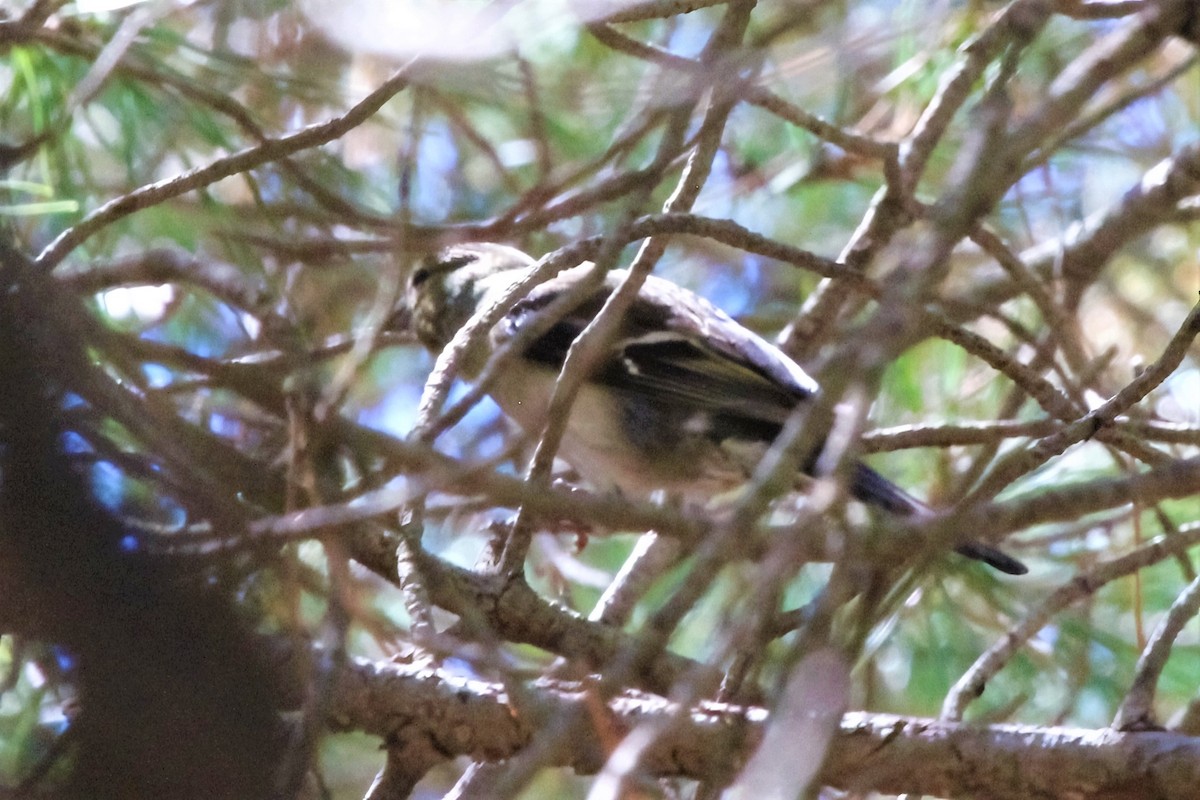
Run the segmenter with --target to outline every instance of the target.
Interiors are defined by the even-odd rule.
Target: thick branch
[[[997,798],[1062,797],[1149,800],[1192,797],[1200,778],[1200,739],[1166,732],[1120,733],[1114,731],[1007,725],[977,726],[858,712],[845,715],[820,777],[821,783],[851,790]],[[444,754],[491,761],[512,757],[527,743],[541,721],[518,716],[499,685],[406,665],[349,663],[336,677],[330,723],[339,730],[361,730],[394,742],[423,734]],[[658,696],[625,694],[601,705],[586,684],[540,682],[528,689],[540,716],[550,718],[579,712],[581,704],[594,723],[558,752],[553,764],[589,774],[600,770],[617,741],[639,726],[662,724],[663,735],[642,751],[641,769],[653,776],[716,780],[739,768],[761,739],[769,719],[766,709],[708,703],[686,711]]]

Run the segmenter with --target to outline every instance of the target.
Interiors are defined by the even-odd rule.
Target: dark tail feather
[[[955,552],[973,559],[979,560],[1004,573],[1011,575],[1022,575],[1028,573],[1028,567],[1022,562],[993,547],[975,542],[970,542],[957,547]]]
[[[856,499],[883,509],[898,516],[910,517],[928,513],[932,513],[928,506],[903,490],[866,465],[860,462],[854,465],[851,478],[850,492]]]
[[[931,512],[929,507],[888,480],[865,464],[857,463],[853,469],[850,492],[857,499],[899,516],[910,517]],[[984,544],[971,542],[956,547],[956,552],[973,559],[979,560],[1000,571],[1012,575],[1023,575],[1029,570],[1023,563],[993,547]]]

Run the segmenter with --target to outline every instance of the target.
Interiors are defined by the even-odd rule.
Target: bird
[[[650,274],[620,322],[619,329],[586,378],[572,406],[557,454],[593,487],[639,498],[660,490],[698,505],[743,485],[799,404],[811,403],[821,388],[794,360],[704,298],[664,278]],[[528,275],[537,261],[517,248],[488,241],[450,245],[422,259],[409,276],[405,300],[407,317],[418,341],[437,355],[477,311],[488,306]],[[626,270],[611,270],[568,313],[531,341],[486,389],[503,413],[529,434],[537,436],[545,425],[550,398],[569,348],[627,274]],[[486,347],[459,364],[460,376],[469,381],[479,377],[490,354],[514,339],[541,311],[588,275],[593,265],[585,262],[535,286],[487,332]],[[852,464],[847,484],[852,497],[898,517],[914,519],[934,513],[931,508],[861,461]],[[955,548],[961,554],[1013,576],[1026,573],[1026,565],[992,546],[970,541]],[[821,446],[801,469],[812,472]]]

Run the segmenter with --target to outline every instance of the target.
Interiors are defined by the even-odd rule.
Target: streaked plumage
[[[696,503],[742,485],[797,405],[820,391],[814,381],[791,359],[706,300],[660,277],[649,276],[605,355],[576,398],[558,454],[598,489],[615,487],[637,497],[661,488]],[[426,260],[410,278],[409,299],[416,334],[432,352],[439,352],[475,311],[523,277],[534,260],[514,248],[487,243],[456,245]],[[502,372],[489,391],[502,410],[526,430],[535,434],[544,426],[548,401],[568,349],[626,274],[619,270],[610,272],[600,287],[526,349],[518,364]],[[589,270],[584,264],[535,287],[489,333],[490,350],[500,347]],[[857,498],[903,517],[928,513],[928,508],[865,465],[856,464],[850,489]],[[1026,571],[1021,563],[989,546],[968,544],[958,551],[1014,575]],[[478,377],[484,358],[462,365],[465,379]]]

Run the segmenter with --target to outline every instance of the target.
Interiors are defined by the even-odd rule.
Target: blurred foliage
[[[660,132],[612,147],[641,125],[659,125],[684,78],[602,44],[586,30],[588,5],[551,0],[513,4],[233,1],[217,3],[40,3],[9,9],[0,43],[0,143],[10,149],[42,138],[0,179],[0,219],[31,252],[121,195],[341,114],[415,55],[409,87],[344,136],[116,219],[89,237],[58,269],[111,261],[166,246],[232,266],[270,298],[261,308],[240,308],[201,285],[175,283],[171,292],[114,285],[88,295],[97,315],[120,334],[215,360],[284,346],[299,352],[363,325],[385,275],[408,269],[409,255],[455,236],[455,226],[511,221],[509,239],[535,255],[611,228],[623,209],[624,193],[559,216],[546,209],[652,157]],[[835,125],[885,142],[907,135],[967,45],[1006,4],[980,0],[779,2],[756,7],[746,39],[762,59],[757,83]],[[1013,549],[1034,566],[1030,577],[1009,580],[950,556],[917,576],[889,614],[875,621],[853,673],[852,707],[936,716],[949,689],[982,651],[1073,573],[1163,532],[1163,515],[1177,525],[1200,519],[1200,495],[1127,517],[1030,530]],[[1105,85],[1066,138],[1037,151],[986,222],[1014,252],[1062,241],[1080,220],[1117,202],[1155,164],[1196,139],[1200,114],[1200,71],[1186,43],[1174,41]],[[1168,560],[1108,586],[1054,618],[991,682],[971,717],[1088,726],[1106,726],[1126,691],[1146,636],[1191,578],[1189,564]],[[737,104],[694,213],[738,222],[758,233],[833,258],[851,240],[884,176],[878,162],[843,150],[756,106]],[[1116,349],[1082,392],[1091,400],[1111,395],[1158,355],[1200,289],[1200,228],[1183,211],[1117,251],[1083,296],[1073,320],[1088,358]],[[931,339],[909,349],[889,367],[873,405],[871,426],[1039,419],[1044,413],[1003,376],[950,342]],[[766,335],[778,333],[819,283],[815,275],[698,237],[676,237],[656,271],[699,291]],[[13,786],[35,772],[70,713],[70,666],[58,666],[49,649],[8,635],[0,640],[0,744],[0,779]],[[322,548],[306,543],[196,568],[230,580],[265,629],[321,633],[330,578]],[[163,358],[145,357],[140,376],[184,419],[278,473],[288,454],[285,420]],[[131,472],[121,455],[145,456],[145,443],[118,427],[86,432],[77,447],[105,504],[145,522],[179,527],[196,522],[170,481]],[[410,429],[431,357],[404,341],[384,347],[355,371],[341,414],[402,438]],[[529,562],[529,581],[540,593],[585,614],[628,554],[634,536],[577,541],[566,534],[539,542]],[[1050,83],[1119,22],[1055,16],[1023,53],[1009,92],[1016,119],[1039,106]],[[996,452],[959,444],[882,453],[872,463],[898,482],[938,502],[959,499]],[[352,654],[384,659],[406,648],[410,621],[398,588],[356,569],[348,587],[354,619],[346,638]],[[730,565],[672,638],[672,648],[702,660],[712,655],[755,585],[756,563]],[[472,502],[434,497],[423,542],[431,552],[469,568],[485,544],[488,522],[506,515]],[[959,317],[994,344],[1026,362],[1047,321],[1030,296],[1016,295]],[[329,797],[361,797],[380,763],[377,741],[359,734],[329,737],[320,762]],[[1005,497],[1128,471],[1129,458],[1091,441],[1019,479]],[[495,460],[499,470],[518,473],[523,462],[487,401],[439,443],[450,455]],[[692,58],[703,49],[725,8],[618,25],[625,34]],[[1140,407],[1147,417],[1200,429],[1200,370],[1193,356]],[[1180,639],[1159,686],[1157,706],[1164,719],[1193,699],[1200,683],[1199,630],[1193,622]],[[952,178],[975,121],[962,112],[935,149],[915,198],[933,202]],[[978,248],[958,250],[946,286],[960,300],[1002,273]],[[816,596],[829,568],[811,564],[787,583],[783,607],[797,608]],[[587,782],[546,773],[523,797],[584,796]],[[687,576],[680,569],[657,582],[630,624],[636,628]],[[512,664],[537,672],[551,661],[543,651],[513,646]],[[821,336],[828,342],[850,334],[866,309],[860,304]],[[439,797],[459,771],[440,767],[417,796]],[[335,358],[301,376],[327,387],[344,362]],[[658,209],[674,187],[679,164],[653,190],[646,212]],[[16,24],[36,6],[48,14],[26,30]],[[1195,445],[1160,445],[1175,457],[1196,453]],[[267,316],[292,327],[264,329]],[[767,658],[764,678],[780,670]]]

